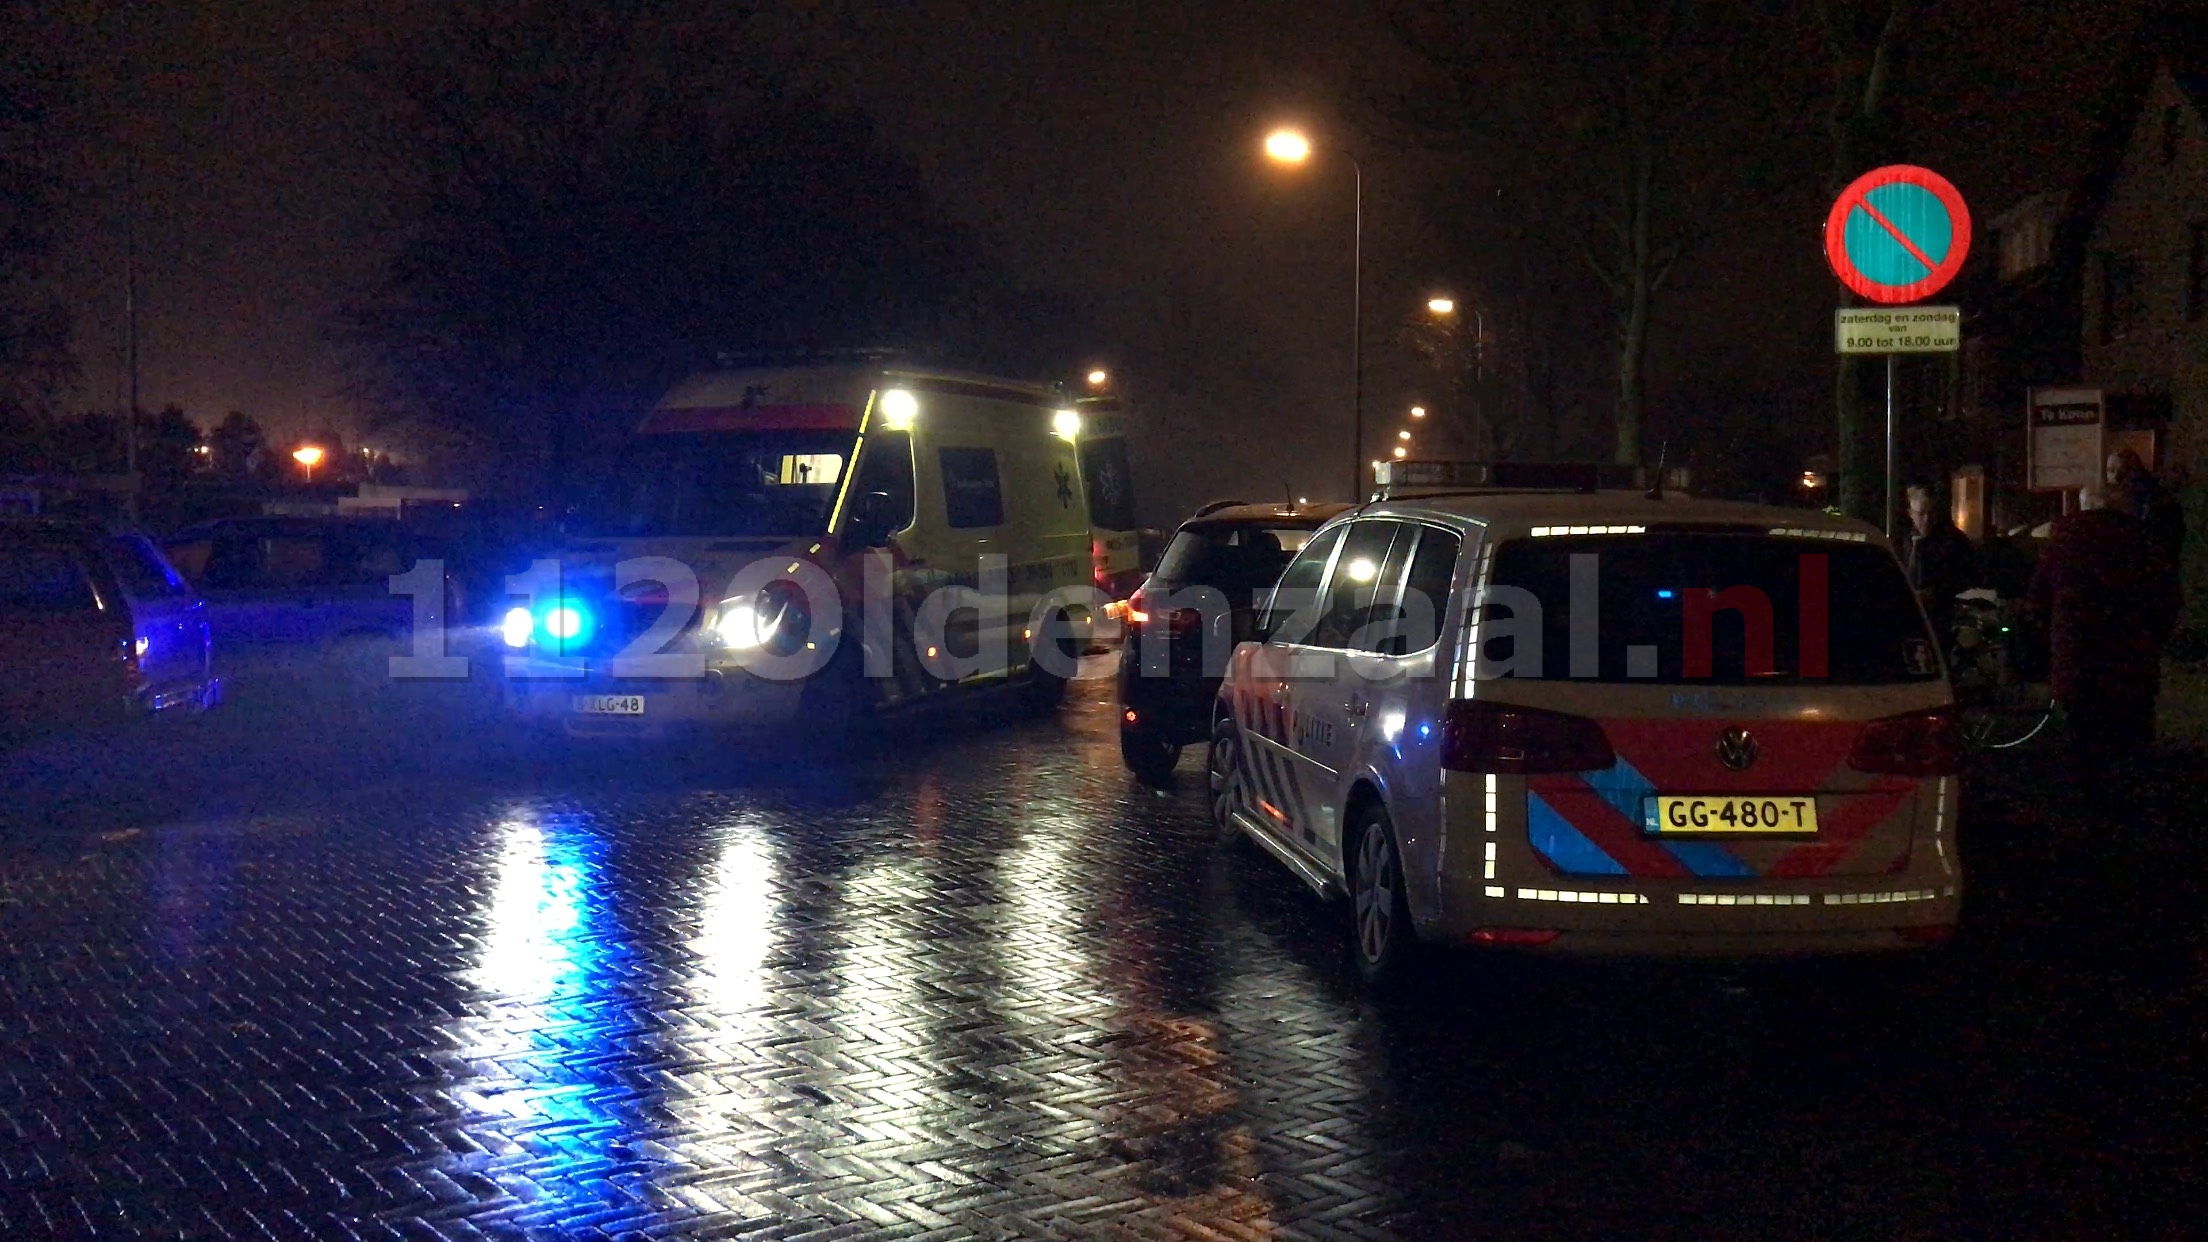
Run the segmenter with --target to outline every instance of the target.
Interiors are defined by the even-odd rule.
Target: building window
[[[2103,252],[2096,256],[2099,284],[2099,336],[2103,343],[2110,343],[2127,335],[2137,324],[2140,311],[2136,258],[2132,255]]]
[[[2195,221],[2188,226],[2189,237],[2184,304],[2184,316],[2189,321],[2198,321],[2208,309],[2208,222]]]

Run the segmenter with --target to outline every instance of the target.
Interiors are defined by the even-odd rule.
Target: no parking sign
[[[1946,179],[1926,168],[1895,164],[1862,175],[1839,196],[1827,219],[1825,253],[1836,276],[1858,295],[1881,304],[1911,303],[1938,293],[1960,272],[1971,242],[1971,219],[1960,193]]]

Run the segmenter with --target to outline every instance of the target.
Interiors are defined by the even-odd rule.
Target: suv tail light
[[[1863,727],[1849,755],[1849,766],[1860,772],[1913,777],[1951,776],[1959,770],[1962,758],[1962,744],[1958,720],[1950,709],[1938,709],[1874,720]]]
[[[1146,600],[1146,588],[1138,588],[1128,599],[1127,619],[1130,625],[1138,626],[1160,624],[1177,633],[1193,632],[1201,627],[1202,613],[1194,608],[1151,609]]]
[[[1527,775],[1549,773],[1599,771],[1614,765],[1615,753],[1599,722],[1585,717],[1492,702],[1460,699],[1449,703],[1445,717],[1441,766],[1454,771]]]

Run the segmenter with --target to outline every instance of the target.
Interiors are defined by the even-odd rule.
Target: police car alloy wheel
[[[1392,983],[1410,949],[1411,932],[1401,870],[1387,814],[1375,807],[1360,815],[1351,878],[1353,945],[1360,975],[1373,985]]]

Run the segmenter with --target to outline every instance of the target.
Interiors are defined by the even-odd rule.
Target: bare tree
[[[1679,265],[1709,236],[1713,194],[1741,182],[1742,145],[1719,118],[1727,116],[1726,94],[1744,66],[1752,69],[1756,6],[1683,0],[1525,0],[1474,7],[1441,0],[1386,0],[1382,10],[1403,42],[1419,54],[1430,73],[1387,105],[1426,136],[1501,170],[1520,187],[1535,239],[1581,261],[1608,294],[1615,329],[1614,460],[1625,465],[1641,461],[1646,356],[1652,318]]]
[[[681,374],[726,354],[891,344],[926,353],[988,309],[1028,315],[1027,340],[1056,323],[1002,290],[978,240],[939,213],[911,167],[888,153],[864,118],[789,87],[756,39],[749,6],[699,6],[664,0],[607,5],[580,0],[452,0],[427,36],[391,49],[371,69],[388,105],[380,149],[391,206],[392,258],[378,287],[351,307],[342,332],[360,348],[365,393],[384,414],[456,438],[460,451],[525,448],[538,453],[555,488],[573,451]]]

